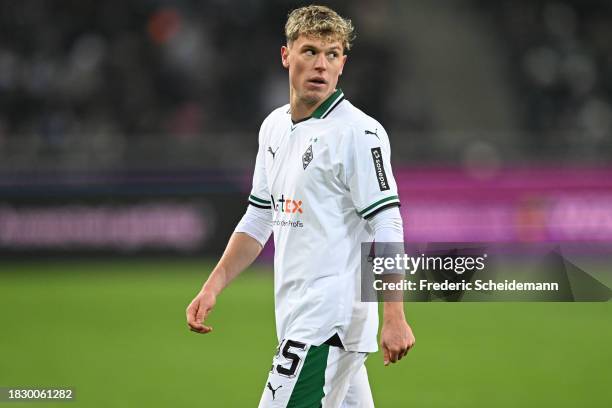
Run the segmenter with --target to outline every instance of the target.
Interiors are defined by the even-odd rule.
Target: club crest
[[[310,145],[305,152],[302,157],[303,169],[305,170],[310,163],[312,161],[313,157],[312,145]]]

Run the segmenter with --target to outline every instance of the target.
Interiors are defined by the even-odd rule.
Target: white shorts
[[[374,407],[366,370],[364,363],[367,357],[367,353],[345,351],[343,348],[324,344],[317,346],[308,345],[297,341],[283,340],[278,347],[258,408],[289,408],[293,407],[308,408],[369,408]]]

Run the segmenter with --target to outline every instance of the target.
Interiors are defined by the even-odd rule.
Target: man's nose
[[[315,64],[314,68],[321,71],[325,70],[327,67],[327,61],[324,53],[319,53],[316,57],[315,62]]]

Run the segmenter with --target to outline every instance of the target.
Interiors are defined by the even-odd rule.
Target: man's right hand
[[[231,237],[225,251],[217,265],[213,270],[198,294],[189,305],[186,310],[186,316],[188,325],[191,330],[198,333],[205,334],[212,331],[212,327],[203,325],[203,323],[216,304],[216,298],[229,283],[241,272],[251,264],[262,250],[262,244],[254,238],[245,233],[239,232],[235,233]]]
[[[187,323],[191,330],[198,333],[205,334],[213,331],[212,327],[203,325],[203,323],[206,318],[215,305],[216,301],[216,297],[212,292],[202,289],[189,305],[186,310]]]

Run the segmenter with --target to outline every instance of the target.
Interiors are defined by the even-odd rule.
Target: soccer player
[[[203,324],[222,290],[243,270],[255,260],[273,231],[275,244],[274,281],[276,325],[279,344],[260,402],[259,407],[373,407],[373,401],[364,364],[367,354],[377,351],[378,312],[376,303],[360,302],[360,247],[362,242],[403,242],[402,221],[398,207],[400,203],[390,164],[390,147],[387,135],[382,125],[352,105],[336,85],[345,65],[353,34],[352,23],[327,7],[309,6],[294,10],[289,14],[285,29],[287,44],[281,47],[281,60],[289,75],[289,104],[274,110],[264,121],[259,132],[259,144],[248,208],[231,237],[223,255],[198,294],[187,308],[187,320],[191,330],[207,334],[213,329]],[[385,365],[399,361],[414,344],[415,339],[405,319],[402,302],[385,302],[380,340]]]

